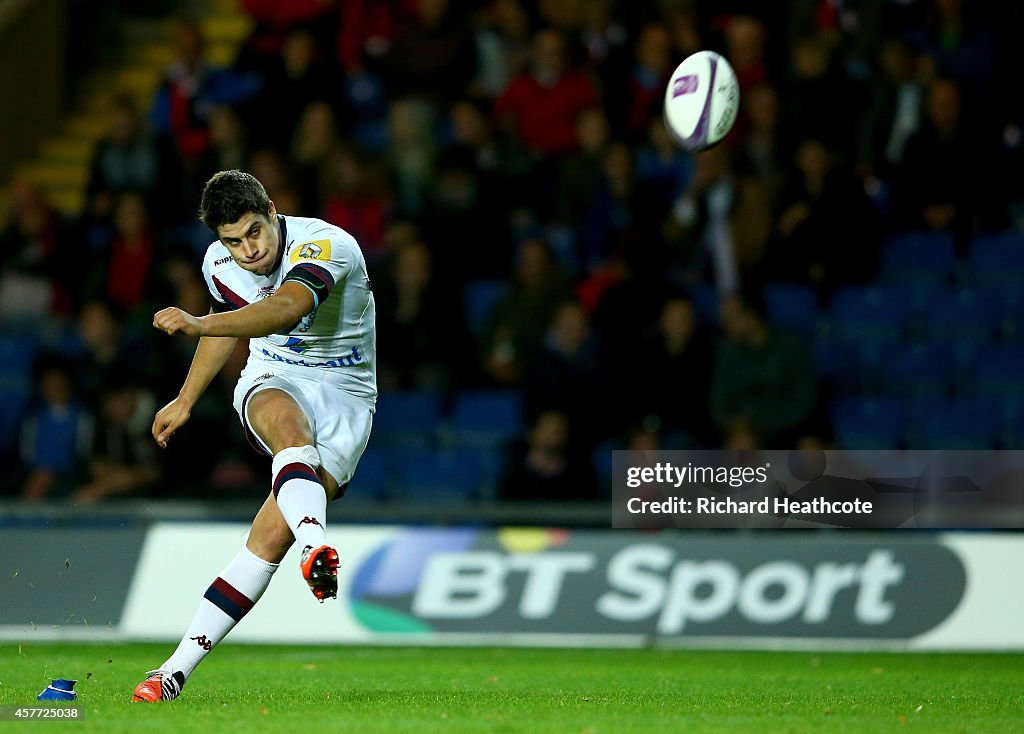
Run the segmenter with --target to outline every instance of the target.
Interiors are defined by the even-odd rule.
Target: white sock
[[[202,660],[248,612],[263,594],[279,564],[270,563],[258,557],[243,546],[235,557],[208,588],[188,629],[175,651],[161,667],[175,672],[181,671],[187,679]]]
[[[319,455],[315,447],[307,446],[286,448],[274,456],[272,465],[273,483],[273,492],[280,510],[296,540],[300,551],[306,546],[319,547],[326,544],[326,515],[327,501],[325,489],[315,471],[320,465]]]

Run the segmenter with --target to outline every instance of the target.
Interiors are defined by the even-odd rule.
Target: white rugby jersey
[[[249,365],[256,360],[267,363],[268,371],[297,372],[307,377],[315,370],[315,379],[340,385],[354,394],[374,400],[377,394],[375,372],[375,304],[363,255],[355,239],[341,228],[318,219],[278,215],[282,246],[274,269],[267,277],[248,271],[235,263],[227,247],[217,240],[209,246],[203,262],[203,273],[216,310],[222,311],[240,308],[271,295],[286,281],[300,283],[311,291],[315,300],[315,308],[288,332],[250,339]]]

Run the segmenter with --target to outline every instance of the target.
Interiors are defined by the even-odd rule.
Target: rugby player
[[[343,494],[369,438],[377,392],[375,369],[375,308],[364,258],[353,236],[322,220],[280,215],[260,182],[249,174],[234,170],[217,173],[207,183],[201,197],[200,218],[217,236],[204,257],[203,274],[214,303],[209,315],[197,317],[171,306],[154,314],[153,325],[166,333],[201,337],[179,395],[156,414],[151,433],[163,449],[188,420],[196,401],[225,364],[240,338],[249,338],[249,357],[234,391],[234,404],[246,436],[256,449],[273,457],[271,492],[256,515],[245,544],[208,588],[192,621],[174,653],[135,688],[133,701],[166,701],[176,698],[193,670],[258,601],[293,541],[301,546],[300,572],[319,601],[337,596],[338,555],[326,537],[326,503]]]

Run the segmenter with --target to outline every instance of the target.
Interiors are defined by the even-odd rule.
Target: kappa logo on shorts
[[[290,262],[296,263],[300,260],[310,260],[329,261],[331,257],[331,241],[328,239],[321,239],[300,244],[291,251],[289,258]]]

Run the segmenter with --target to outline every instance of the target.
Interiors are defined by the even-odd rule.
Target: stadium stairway
[[[123,31],[126,46],[123,63],[119,67],[100,70],[86,82],[80,98],[84,101],[76,108],[67,112],[62,126],[56,133],[43,141],[30,159],[15,168],[12,180],[28,180],[40,186],[48,201],[66,216],[75,216],[82,210],[92,151],[107,129],[111,100],[118,94],[130,94],[135,98],[141,110],[147,110],[165,70],[175,57],[172,39],[172,19],[136,19],[124,20]],[[208,56],[214,64],[230,65],[251,28],[251,21],[239,8],[237,0],[211,0],[194,5],[203,9],[199,17],[206,39]],[[9,182],[3,181],[0,190],[0,226],[5,225],[9,210]]]

